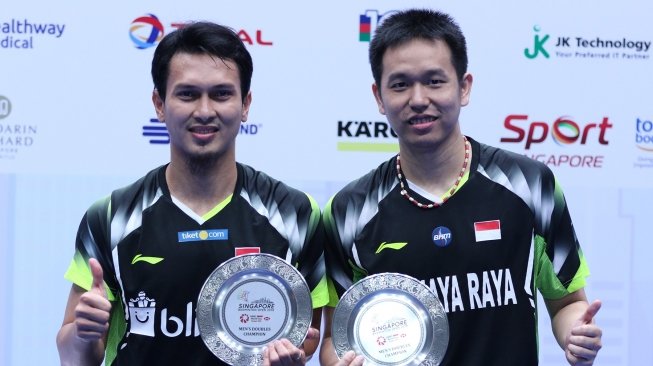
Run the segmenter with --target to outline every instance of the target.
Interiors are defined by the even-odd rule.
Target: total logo
[[[362,14],[360,15],[359,26],[359,42],[370,42],[375,31],[379,24],[389,16],[397,12],[397,10],[392,10],[381,14],[378,10],[367,10]]]
[[[140,291],[135,299],[130,299],[128,303],[130,322],[130,333],[151,337],[155,337],[155,328],[157,316],[156,300],[147,296],[144,291]],[[192,336],[195,337],[199,336],[199,330],[197,322],[194,316],[195,313],[193,303],[189,302],[186,307],[186,313],[183,319],[176,316],[168,316],[168,308],[161,309],[160,318],[160,330],[163,335],[167,337],[176,337],[182,335],[188,337]]]
[[[529,59],[543,58],[548,59],[552,56],[563,59],[576,58],[597,60],[604,59],[649,60],[652,41],[648,40],[632,39],[622,36],[611,37],[595,36],[558,36],[555,41],[550,41],[550,35],[543,32],[539,24],[533,27],[534,34],[532,47],[523,49],[524,56]]]
[[[573,145],[583,145],[596,142],[601,145],[608,145],[607,131],[613,127],[609,121],[608,117],[603,117],[600,123],[591,122],[583,124],[579,124],[567,116],[560,117],[550,123],[539,121],[529,121],[529,115],[512,114],[507,116],[504,122],[504,127],[511,132],[513,136],[503,137],[499,140],[503,143],[523,143],[525,151],[531,149],[534,145],[542,143],[550,139],[560,146]],[[538,154],[527,154],[527,156],[553,166],[586,167],[600,168],[603,164],[603,155],[576,155],[562,154],[558,155]]]
[[[157,45],[165,35],[165,30],[163,24],[155,14],[147,14],[136,18],[130,23],[129,36],[136,48],[141,49],[145,49],[153,47]],[[261,46],[272,46],[273,42],[265,38],[261,29],[251,30],[240,29],[236,32],[241,40],[246,44],[252,46],[256,45]],[[173,30],[181,28],[187,23],[174,22],[169,24]]]
[[[156,118],[151,118],[148,123],[142,127],[142,136],[148,138],[149,144],[160,145],[166,145],[170,143],[170,138],[169,133],[165,124]],[[239,135],[257,135],[262,127],[262,124],[244,124],[246,123],[240,125]]]
[[[399,152],[396,132],[390,126],[388,122],[374,121],[338,120],[337,125],[337,135],[339,140],[337,144],[337,151],[368,152]]]

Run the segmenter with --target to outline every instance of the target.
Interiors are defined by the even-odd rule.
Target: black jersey
[[[450,329],[449,347],[442,365],[534,365],[538,363],[536,289],[546,298],[555,299],[584,287],[588,271],[577,240],[563,194],[552,173],[545,165],[519,155],[470,140],[473,152],[470,173],[459,190],[441,206],[434,209],[421,209],[401,195],[394,157],[368,174],[346,186],[331,199],[323,214],[327,233],[326,256],[328,278],[339,296],[357,280],[369,274],[396,272],[406,274],[424,282],[437,294],[447,312]],[[409,188],[412,197],[422,197]]]
[[[312,292],[314,308],[325,305],[328,300],[324,275],[323,234],[319,207],[311,197],[245,165],[237,164],[237,182],[233,195],[201,218],[171,196],[165,180],[165,166],[157,168],[136,182],[95,203],[83,217],[78,231],[75,256],[65,278],[88,290],[93,280],[87,265],[89,257],[97,258],[102,266],[110,300],[114,300],[105,361],[107,365],[209,365],[221,364],[204,344],[199,334],[195,316],[196,302],[205,280],[218,265],[240,253],[260,252],[276,255],[295,265],[304,276]]]

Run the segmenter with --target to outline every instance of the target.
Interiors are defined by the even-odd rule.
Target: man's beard
[[[197,174],[201,175],[201,174],[210,170],[214,166],[221,154],[217,152],[209,152],[211,153],[194,154],[187,157],[187,166],[189,167],[191,174],[195,175]]]

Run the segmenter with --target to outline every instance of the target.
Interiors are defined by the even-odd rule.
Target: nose
[[[422,111],[428,107],[429,101],[425,87],[420,83],[415,83],[411,89],[410,92],[409,106],[413,109],[417,111]]]
[[[203,122],[210,122],[218,115],[213,107],[213,103],[211,99],[208,95],[204,95],[197,100],[196,108],[193,113],[193,117]]]

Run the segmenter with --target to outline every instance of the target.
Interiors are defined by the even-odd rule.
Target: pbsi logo
[[[606,134],[607,130],[613,127],[607,117],[603,117],[601,123],[588,123],[584,125],[579,124],[565,116],[558,118],[550,124],[545,122],[537,121],[530,122],[525,128],[520,126],[523,121],[528,121],[528,115],[521,115],[513,114],[506,117],[504,121],[504,127],[508,130],[513,132],[517,135],[513,137],[501,137],[500,142],[517,143],[525,142],[524,149],[528,150],[534,144],[538,144],[544,142],[550,135],[554,141],[559,145],[565,145],[572,144],[578,141],[582,145],[586,144],[589,139],[596,139],[601,145],[608,145]]]
[[[144,291],[140,291],[135,299],[130,299],[128,303],[130,322],[130,333],[151,337],[155,337],[156,314],[157,310],[156,306],[156,302],[154,298],[149,298]],[[182,334],[187,337],[192,336],[196,337],[199,336],[199,329],[194,314],[192,302],[188,302],[186,308],[186,312],[184,320],[176,316],[168,316],[168,308],[161,309],[160,320],[160,330],[163,335],[167,337],[176,337]]]

